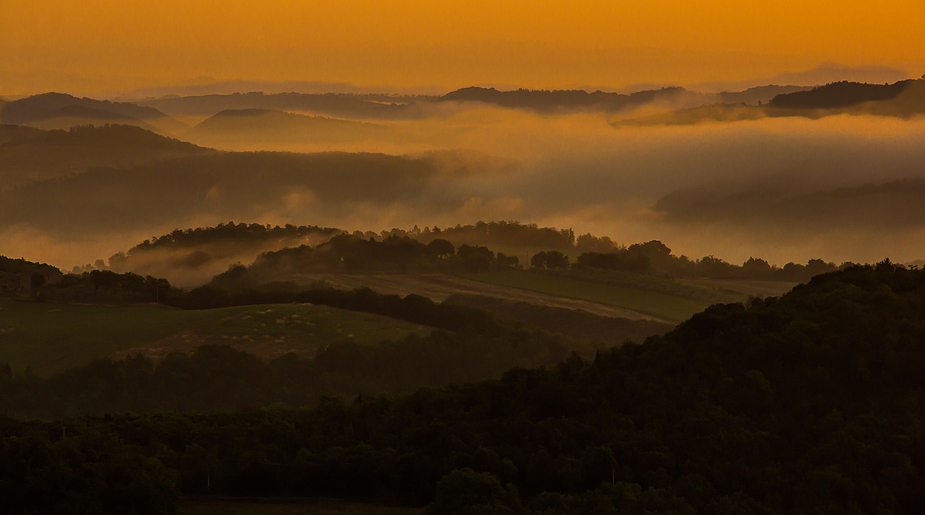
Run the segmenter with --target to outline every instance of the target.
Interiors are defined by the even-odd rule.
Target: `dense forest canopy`
[[[313,410],[268,409],[212,414],[125,415],[23,423],[4,418],[2,483],[16,513],[49,510],[47,491],[93,502],[133,503],[113,492],[131,491],[153,501],[150,513],[169,513],[179,494],[226,493],[260,496],[344,496],[431,505],[433,514],[467,510],[507,513],[915,513],[925,502],[925,452],[920,417],[925,409],[921,372],[925,367],[925,271],[906,269],[885,261],[874,266],[858,266],[819,276],[782,297],[711,307],[664,336],[598,352],[592,361],[575,356],[547,368],[510,368],[500,379],[421,390],[399,397],[378,397],[359,392],[351,401],[327,397]],[[188,369],[232,366],[259,372],[260,362],[226,349],[209,347],[190,359]],[[158,385],[158,369],[139,359],[94,365],[128,382],[141,373]],[[188,387],[192,400],[213,391],[252,395],[256,392],[231,376],[202,373],[187,378],[226,377],[214,386]],[[43,388],[33,379],[6,377],[4,391]],[[71,467],[85,467],[85,478],[102,478],[91,496]],[[272,364],[278,377],[300,368],[292,360]],[[119,476],[106,472],[135,462],[133,474]],[[30,467],[35,476],[21,476],[22,467]]]

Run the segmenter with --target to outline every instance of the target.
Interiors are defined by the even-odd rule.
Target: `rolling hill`
[[[704,122],[729,122],[753,120],[769,117],[801,117],[814,119],[842,114],[888,116],[906,119],[925,114],[925,79],[901,81],[885,85],[848,82],[838,82],[810,89],[806,88],[777,94],[769,102],[759,106],[751,105],[747,98],[723,94],[723,102],[614,122],[613,126],[688,125]],[[740,103],[729,103],[730,99]]]
[[[263,149],[295,144],[320,143],[341,143],[385,138],[389,135],[389,128],[381,125],[315,116],[311,116],[264,109],[228,109],[220,112],[202,122],[183,135],[191,142],[219,148],[233,148],[252,147],[256,149]]]
[[[0,168],[4,172],[0,179],[0,191],[38,181],[85,172],[90,168],[109,167],[129,167],[177,157],[213,153],[213,150],[165,137],[136,126],[123,125],[80,126],[65,130],[58,129],[47,131],[24,126],[1,125],[0,130]]]
[[[116,123],[121,124],[135,125],[152,131],[172,134],[186,130],[188,126],[151,107],[144,107],[129,103],[103,101],[87,98],[78,98],[64,93],[45,93],[6,103],[0,110],[0,122],[17,125],[26,125],[46,129],[68,129],[77,125]]]
[[[0,300],[0,363],[9,363],[16,373],[22,373],[28,365],[36,375],[45,376],[110,356],[121,357],[137,353],[159,359],[172,352],[191,352],[202,344],[227,344],[269,359],[291,352],[311,356],[319,349],[335,341],[348,340],[370,345],[389,338],[401,338],[410,333],[424,334],[428,331],[417,325],[384,317],[323,306],[297,305],[242,306],[204,310],[180,310],[157,305],[137,305],[115,306],[43,303],[17,300]]]
[[[265,94],[261,92],[250,92],[221,95],[217,94],[178,97],[172,96],[137,102],[141,106],[156,108],[173,116],[211,116],[226,110],[261,109],[308,113],[348,119],[371,119],[390,120],[417,119],[423,116],[414,106],[418,98],[408,96],[402,97],[359,95],[340,93],[314,94],[291,93]]]

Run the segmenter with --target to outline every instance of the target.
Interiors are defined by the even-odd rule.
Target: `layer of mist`
[[[895,181],[925,178],[925,121],[863,116],[829,116],[821,119],[781,118],[684,126],[612,127],[615,117],[596,114],[545,115],[464,104],[440,117],[390,123],[404,131],[405,140],[372,137],[347,144],[312,142],[272,147],[300,151],[332,150],[382,152],[351,154],[234,153],[186,157],[125,168],[100,168],[48,181],[34,182],[0,195],[0,254],[29,257],[65,267],[86,264],[177,228],[206,226],[228,221],[331,226],[351,231],[453,225],[481,220],[514,220],[605,235],[622,244],[659,239],[679,254],[697,258],[710,255],[737,263],[758,255],[776,264],[819,258],[829,261],[910,261],[925,256],[925,219],[913,215],[922,204],[919,183]],[[861,200],[852,192],[864,193],[868,183],[876,193]]]

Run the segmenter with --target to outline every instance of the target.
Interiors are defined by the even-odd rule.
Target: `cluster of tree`
[[[584,252],[611,253],[617,251],[624,250],[626,246],[621,246],[612,241],[610,237],[606,236],[600,237],[595,236],[587,232],[586,234],[578,236],[575,242],[575,249]]]
[[[314,236],[322,236],[329,237],[342,233],[341,229],[315,226],[296,226],[288,224],[282,227],[278,225],[273,226],[269,224],[265,225],[253,223],[249,224],[231,221],[227,223],[220,223],[214,227],[204,227],[183,230],[177,229],[168,234],[147,240],[137,245],[128,251],[127,255],[130,256],[137,252],[142,252],[160,248],[169,248],[173,249],[194,247],[214,243],[227,243],[231,242],[244,244],[264,241],[303,238]]]
[[[45,285],[38,293],[45,300],[51,300],[73,302],[151,302],[169,303],[173,299],[184,295],[183,291],[173,287],[167,279],[144,276],[130,272],[121,274],[108,270],[95,269],[81,274],[66,274],[61,281],[56,284]]]
[[[7,425],[3,446],[32,430],[38,439],[85,438],[81,452],[109,463],[108,440],[95,436],[113,434],[147,463],[156,460],[175,472],[181,494],[330,496],[379,499],[417,505],[430,504],[430,513],[917,513],[925,503],[925,432],[921,424],[925,395],[920,376],[925,364],[925,271],[903,269],[886,261],[875,266],[860,266],[820,276],[781,297],[711,307],[662,337],[598,352],[592,362],[574,355],[553,368],[511,368],[498,380],[426,389],[393,398],[359,395],[351,402],[325,396],[315,410],[269,409],[206,415],[132,415]],[[346,363],[368,374],[378,363],[352,357],[351,352],[321,359],[320,363]],[[4,449],[6,472],[35,459]],[[66,464],[63,453],[41,458],[47,462]],[[59,478],[49,473],[41,478],[55,486]]]
[[[117,272],[128,272],[147,265],[148,261],[160,259],[167,261],[170,266],[192,269],[211,263],[214,259],[232,256],[263,248],[270,244],[282,246],[302,243],[307,240],[326,239],[344,232],[338,229],[314,226],[296,226],[288,224],[282,227],[278,225],[247,224],[230,221],[216,226],[182,230],[177,229],[170,233],[144,241],[125,252],[120,252],[110,257],[107,263],[99,259],[93,266],[75,267],[75,272],[89,271],[95,269],[110,269]],[[164,250],[177,253],[178,257],[168,258],[158,252]]]
[[[569,257],[561,252],[554,250],[542,251],[533,255],[530,260],[531,267],[543,269],[543,268],[556,269],[567,269],[569,266]]]
[[[22,258],[11,258],[6,256],[0,255],[0,272],[11,274],[40,269],[57,270],[56,268],[45,263],[32,262]]]
[[[519,258],[497,254],[485,247],[463,244],[457,248],[450,241],[441,238],[433,239],[427,244],[406,236],[389,236],[381,241],[350,234],[340,234],[321,244],[314,246],[303,245],[262,253],[251,266],[236,265],[213,279],[211,285],[231,291],[259,288],[263,284],[288,277],[293,273],[318,272],[341,273],[372,272],[403,272],[445,270],[485,271],[495,267],[519,267]]]
[[[814,276],[853,266],[853,263],[845,263],[840,266],[817,259],[811,259],[804,265],[791,262],[781,267],[775,266],[760,258],[751,257],[740,266],[729,263],[713,256],[706,256],[698,260],[692,260],[684,256],[674,256],[670,249],[658,240],[653,240],[645,243],[634,244],[624,249],[617,249],[610,252],[584,252],[577,259],[577,265],[581,267],[620,270],[639,273],[657,273],[666,274],[676,277],[701,277],[719,279],[748,279],[804,282],[809,280]]]
[[[175,470],[168,468],[159,458],[144,456],[135,445],[124,444],[118,435],[99,420],[82,421],[68,433],[67,427],[51,428],[43,424],[17,424],[9,418],[0,418],[0,485],[1,511],[6,514],[134,513],[140,515],[158,515],[175,513],[179,503],[178,479]]]
[[[425,242],[435,238],[446,239],[458,245],[464,244],[479,245],[491,244],[549,248],[556,249],[569,249],[575,244],[575,233],[570,229],[559,229],[547,227],[539,227],[535,224],[522,224],[515,221],[486,222],[480,221],[475,224],[459,225],[442,229],[436,226],[431,229],[426,227],[422,230],[412,229],[409,234],[397,229],[392,230],[408,235]]]
[[[119,253],[109,258],[110,268],[119,271],[130,270],[133,258],[158,249],[200,249],[172,264],[190,267],[211,262],[213,257],[201,249],[205,245],[216,244],[254,247],[268,242],[294,242],[315,237],[329,240],[314,246],[304,245],[263,253],[248,268],[238,266],[215,278],[213,285],[230,291],[259,288],[261,284],[287,279],[287,275],[293,272],[382,272],[450,270],[482,271],[525,266],[518,257],[495,253],[483,245],[508,245],[563,250],[544,250],[531,255],[529,266],[541,269],[604,269],[682,277],[773,280],[803,282],[816,275],[853,265],[848,262],[840,266],[817,259],[810,259],[805,265],[791,262],[780,268],[754,256],[738,267],[713,256],[706,256],[698,260],[672,254],[671,249],[658,240],[624,246],[616,244],[608,237],[598,237],[587,233],[576,238],[573,231],[510,221],[480,222],[443,229],[439,227],[405,230],[395,228],[378,233],[356,231],[352,234],[340,229],[314,226],[274,226],[231,222],[214,227],[180,230],[143,242],[124,253]],[[572,249],[583,251],[573,264],[565,252]],[[95,267],[106,268],[100,259]]]

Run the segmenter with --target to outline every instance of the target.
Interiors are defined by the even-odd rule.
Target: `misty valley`
[[[841,81],[818,86],[763,85],[729,93],[670,87],[629,92],[468,87],[442,94],[224,91],[221,87],[188,87],[197,94],[92,98],[56,93],[0,99],[0,513],[241,514],[336,513],[405,514],[922,513],[925,491],[925,77],[882,84]]]

